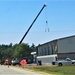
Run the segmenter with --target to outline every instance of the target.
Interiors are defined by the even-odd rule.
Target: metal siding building
[[[67,37],[65,38],[59,39],[58,42],[58,53],[64,53],[75,52],[75,37]]]
[[[41,45],[37,46],[37,58],[39,58],[41,59],[44,60],[43,64],[45,61],[47,61],[47,59],[49,59],[49,57],[47,59],[46,58],[45,59],[43,57],[45,56],[48,56],[49,55],[52,56],[52,55],[55,55],[56,56],[57,55],[58,59],[64,59],[68,57],[72,59],[75,59],[75,35],[74,36],[69,36],[70,37],[60,38],[60,39],[58,39],[46,43]],[[42,58],[41,57],[42,56]],[[42,58],[43,58],[43,59]],[[52,61],[52,60],[51,60]],[[49,61],[50,62],[50,61]]]
[[[68,57],[72,59],[75,59],[75,36],[69,36],[71,37],[67,37],[59,39],[58,40],[58,58],[60,59],[64,59]]]
[[[37,53],[38,51],[37,56],[39,56],[50,55],[57,54],[56,48],[57,44],[57,40],[53,40],[55,41],[48,42],[44,44],[37,46]]]
[[[53,40],[55,41],[48,42],[44,44],[37,46],[37,58],[38,62],[40,59],[42,62],[42,64],[49,64],[47,63],[51,64],[53,60],[54,61],[55,61],[57,56],[57,52],[55,48],[56,48],[57,42],[57,40]]]

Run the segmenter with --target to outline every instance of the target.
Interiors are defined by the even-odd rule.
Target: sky
[[[29,27],[41,9],[43,6],[45,2],[47,6],[45,7],[35,22],[23,41],[25,43],[29,43],[27,44],[32,45],[33,42],[37,47],[38,44],[42,44],[53,40],[69,36],[75,35],[75,1],[73,0],[0,0],[0,44],[11,44],[9,43],[15,44],[17,43],[18,44]],[[47,24],[46,22],[47,20]],[[49,32],[48,30],[49,28]]]

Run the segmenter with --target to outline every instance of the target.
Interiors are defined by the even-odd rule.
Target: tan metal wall
[[[68,58],[75,59],[75,53],[59,53],[58,55],[58,59],[64,59]]]
[[[75,52],[75,37],[67,37],[69,38],[59,39],[58,42],[58,53],[66,53]]]

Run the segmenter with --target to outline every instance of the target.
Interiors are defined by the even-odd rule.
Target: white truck
[[[67,65],[74,64],[75,62],[75,60],[71,60],[70,58],[66,58],[65,60],[61,60],[53,61],[52,64],[55,65],[62,66],[63,65]]]
[[[37,64],[39,60],[40,61],[41,61],[42,64],[51,64],[53,62],[51,61],[56,61],[57,57],[56,53],[55,55],[49,55],[41,56],[37,56]]]

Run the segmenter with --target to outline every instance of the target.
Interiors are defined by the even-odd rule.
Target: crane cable
[[[50,31],[49,28],[48,23],[47,12],[47,8],[46,6],[45,13],[45,24],[46,22],[45,32],[49,32]]]
[[[50,31],[48,25],[48,21],[46,19],[46,25],[45,32],[49,32]]]

